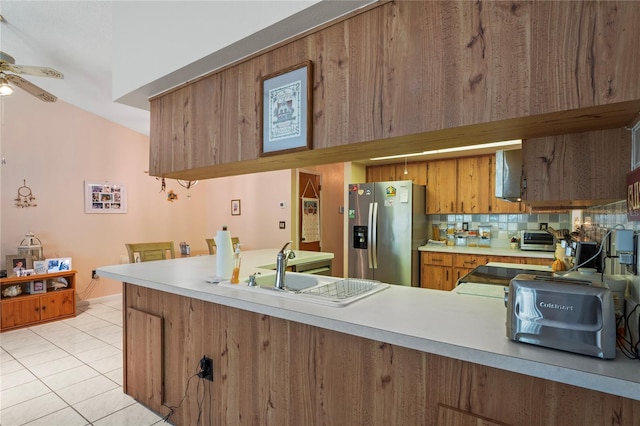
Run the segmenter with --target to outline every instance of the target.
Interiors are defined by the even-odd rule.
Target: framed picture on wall
[[[234,199],[236,200],[231,200],[231,215],[237,215],[237,216],[241,215],[241,203],[239,199]]]
[[[127,198],[126,185],[119,183],[102,182],[84,181],[85,199],[85,213],[127,213]]]
[[[260,155],[264,156],[307,149],[312,149],[312,61],[308,61],[268,75],[261,80],[262,102],[262,133]]]

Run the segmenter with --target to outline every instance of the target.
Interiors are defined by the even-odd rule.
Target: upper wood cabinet
[[[458,212],[457,195],[457,159],[441,160],[429,161],[427,165],[427,189],[426,214],[446,214]]]
[[[523,141],[523,200],[535,207],[553,207],[580,208],[595,205],[599,205],[626,199],[626,175],[631,169],[631,132],[625,129],[612,129],[590,132],[532,139]]]
[[[366,158],[506,139],[619,127],[628,124],[640,108],[640,61],[632,54],[640,37],[640,6],[639,2],[545,2],[392,1],[378,3],[257,54],[150,99],[150,175],[191,180],[356,160]],[[313,62],[312,150],[260,157],[262,127],[262,77],[306,61]],[[574,22],[576,30],[567,31],[566,22]]]
[[[427,179],[427,163],[423,161],[421,162],[407,163],[406,168],[404,163],[400,164],[392,164],[376,166],[368,166],[366,169],[367,182],[397,181],[404,180],[411,180],[414,184],[421,185],[426,185]],[[405,174],[405,170],[408,172]]]
[[[467,214],[489,213],[490,200],[493,186],[491,180],[490,166],[491,156],[485,155],[455,159],[429,161],[427,165],[427,213],[434,214],[462,213]]]

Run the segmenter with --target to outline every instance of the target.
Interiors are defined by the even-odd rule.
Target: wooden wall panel
[[[163,352],[163,333],[161,317],[131,308],[126,308],[126,320],[128,324],[126,346],[128,350],[126,357],[128,362],[127,377],[127,386],[124,390],[137,400],[157,411],[161,411],[161,404],[163,400],[163,374],[164,368],[162,356]]]
[[[637,51],[638,36],[635,32],[640,15],[638,4],[615,2],[598,1],[594,2],[535,2],[530,6],[534,13],[530,25],[531,29],[532,85],[531,113],[561,110],[611,103],[624,98],[637,98],[639,88],[637,83],[640,61],[631,57],[630,52]]]
[[[530,123],[496,123],[495,128],[473,127],[486,123],[540,116],[536,133],[563,134],[580,119],[563,112],[640,99],[639,85],[640,63],[631,53],[640,34],[640,3],[634,2],[542,2],[389,1],[232,66],[152,100],[152,117],[150,174],[190,178],[217,177],[217,173],[234,174],[336,162],[336,157],[351,160],[369,156],[369,148],[389,139],[385,152],[398,153],[437,148],[454,143],[483,142],[505,137],[531,137]],[[260,136],[260,77],[311,59],[316,67],[314,78],[314,152],[268,158],[258,157]],[[626,126],[628,113],[614,125],[602,122],[598,128]],[[582,126],[596,126],[598,114],[588,113],[592,120],[580,122]],[[436,132],[455,130],[446,142]],[[401,145],[392,139],[416,135]],[[559,113],[556,121],[541,115]],[[228,166],[239,161],[246,163],[241,167]],[[336,153],[328,155],[335,148],[346,148]],[[513,129],[505,135],[506,126]]]
[[[625,129],[613,129],[599,131],[571,134],[560,136],[523,140],[523,179],[526,179],[526,188],[522,196],[527,203],[540,206],[551,205],[559,200],[574,200],[575,206],[586,205],[585,201],[602,204],[626,198],[626,175],[631,169],[631,132]]]
[[[602,424],[613,417],[621,424],[632,424],[640,415],[640,402],[430,354],[301,324],[125,284],[125,302],[127,306],[162,317],[164,324],[164,345],[165,405],[176,407],[186,391],[186,398],[169,420],[173,424],[216,424],[261,424],[265,425],[348,424],[384,425],[395,424],[437,424],[440,404],[467,414],[459,418],[477,417],[501,424]],[[192,377],[197,371],[197,362],[204,353],[214,360],[214,382]],[[165,415],[169,410],[163,406],[160,414]],[[198,397],[204,400],[199,408]]]
[[[348,143],[348,138],[350,125],[348,108],[350,96],[347,71],[350,64],[348,50],[348,25],[334,25],[321,32],[316,33],[309,37],[309,49],[310,57],[315,57],[314,68],[313,104],[314,150]]]

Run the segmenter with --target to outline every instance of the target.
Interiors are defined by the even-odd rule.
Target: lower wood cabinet
[[[421,287],[449,291],[453,289],[455,284],[453,277],[453,254],[449,254],[438,252],[422,252],[421,281]]]
[[[14,297],[7,297],[3,295],[0,301],[1,307],[0,331],[18,328],[63,318],[74,317],[76,313],[75,298],[75,271],[66,271],[57,273],[33,275],[28,277],[12,277],[0,279],[0,285],[3,290],[13,286],[18,286],[22,293]],[[42,293],[29,293],[29,289],[33,289],[33,282],[40,281],[46,287],[47,283],[56,278],[64,278],[68,284],[66,288],[57,290],[49,289]]]
[[[525,256],[502,256],[471,254],[466,254],[439,252],[421,252],[421,288],[427,288],[448,291],[452,290],[455,286],[458,280],[463,277],[477,267],[492,262],[497,262],[549,266],[553,259],[523,257]]]
[[[336,331],[129,284],[124,284],[124,307],[127,313],[124,320],[126,385],[124,391],[163,417],[171,412],[169,424],[184,425],[206,424],[227,425],[247,424],[268,426],[329,425],[513,425],[636,425],[640,414],[640,401],[616,396],[504,370],[424,352]],[[204,354],[213,360],[213,382],[198,377],[199,362]],[[420,327],[442,327],[442,324],[423,323]]]

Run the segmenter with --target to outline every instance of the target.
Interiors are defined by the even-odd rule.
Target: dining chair
[[[130,263],[143,262],[157,260],[163,260],[169,258],[174,259],[175,257],[174,242],[169,242],[136,243],[125,244],[127,249]]]
[[[213,255],[216,251],[216,244],[214,239],[213,238],[209,238],[204,240],[206,241],[209,251],[209,254]],[[240,242],[239,237],[233,237],[231,238],[232,244],[232,246],[234,250]]]

